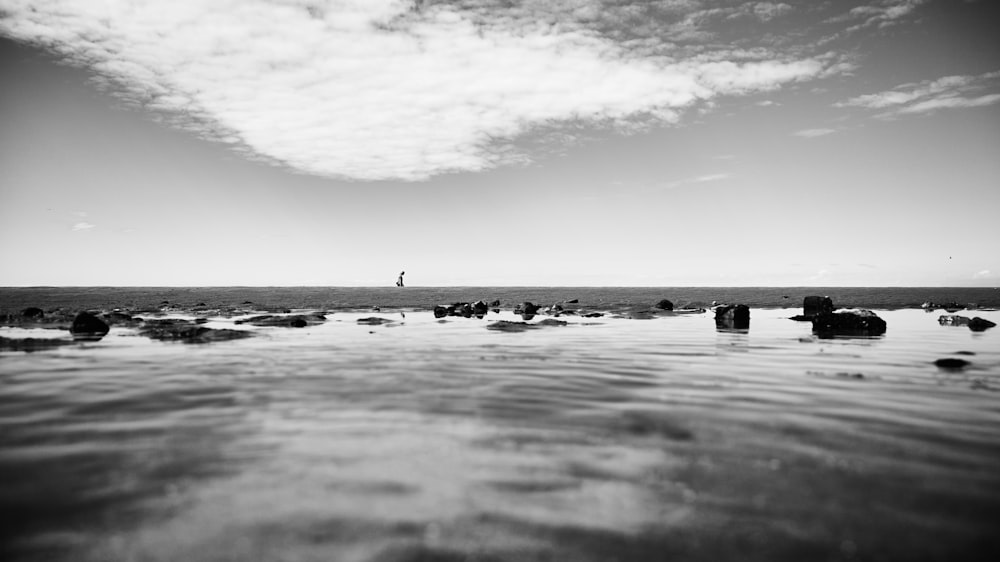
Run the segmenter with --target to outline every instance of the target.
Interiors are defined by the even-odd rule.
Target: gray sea
[[[152,340],[132,325],[116,325],[99,341],[73,341],[65,326],[7,322],[0,337],[66,339],[66,345],[32,351],[0,350],[0,555],[5,560],[104,561],[678,561],[998,560],[1000,550],[1000,326],[980,332],[938,322],[945,310],[924,311],[921,302],[954,303],[966,309],[953,313],[1000,323],[1000,290],[989,289],[899,288],[1,288],[0,316],[39,306],[47,316],[118,310],[147,319],[197,320],[207,328],[251,331],[251,338],[205,343]],[[882,336],[819,338],[808,323],[791,321],[809,294],[829,295],[837,306],[870,308],[888,323]],[[662,298],[696,309],[716,301],[751,306],[750,329],[718,329],[711,310],[666,314],[652,307]],[[501,303],[483,317],[434,317],[433,305],[482,299]],[[252,316],[323,313],[327,320],[296,328],[242,323]],[[566,307],[526,320],[512,310],[523,301]],[[528,323],[517,331],[490,329],[500,320]],[[939,368],[938,359],[962,359],[962,368]]]

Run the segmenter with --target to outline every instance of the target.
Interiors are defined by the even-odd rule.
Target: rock
[[[498,299],[496,299],[490,303],[490,306],[495,308],[500,306],[501,305],[501,301]]]
[[[442,318],[449,315],[449,311],[446,307],[438,305],[434,307],[433,311],[435,318]]]
[[[379,317],[367,317],[365,318],[361,318],[357,320],[357,323],[363,325],[379,325],[393,323],[393,320]]]
[[[955,315],[943,315],[939,317],[939,324],[943,325],[958,326],[967,326],[971,320],[967,317]]]
[[[750,319],[750,310],[748,306],[744,305],[723,305],[715,308],[715,319],[717,330],[745,330],[749,329]]]
[[[161,319],[153,321],[147,321],[139,330],[140,334],[154,340],[163,341],[173,341],[183,343],[208,343],[220,341],[227,341],[252,337],[253,333],[245,330],[217,329],[205,327],[202,322],[174,319]]]
[[[534,304],[529,301],[526,301],[516,306],[514,310],[515,314],[532,315],[537,314],[539,310],[539,306]]]
[[[597,312],[590,312],[592,313],[587,313],[582,315],[582,317],[587,318],[596,318],[603,317],[605,313]]]
[[[666,299],[662,299],[655,305],[658,309],[662,310],[671,311],[674,309],[674,304],[670,300]]]
[[[819,314],[833,312],[834,308],[832,300],[827,296],[806,296],[803,301],[803,317],[811,318]]]
[[[141,319],[134,318],[129,314],[117,311],[104,313],[101,318],[110,325],[117,325],[133,327],[140,325],[142,321]]]
[[[971,364],[969,361],[957,358],[943,358],[935,361],[934,363],[937,367],[945,369],[961,369]]]
[[[479,318],[481,318],[487,314],[489,310],[489,306],[482,299],[472,304],[472,313]]]
[[[84,311],[77,314],[72,323],[70,330],[75,339],[99,340],[109,332],[109,325],[96,316],[88,312]]]
[[[968,321],[968,327],[973,331],[980,332],[985,330],[996,326],[996,323],[979,317],[975,317]]]
[[[533,329],[538,329],[543,327],[564,326],[568,324],[566,321],[551,319],[545,319],[533,324],[525,322],[518,322],[502,320],[487,325],[486,328],[491,330],[511,332],[520,332]]]
[[[517,322],[505,320],[501,320],[487,325],[486,328],[490,330],[510,332],[521,332],[534,328],[534,326],[525,322]]]
[[[578,304],[579,300],[575,298],[573,299],[571,299],[564,302],[567,304]]]
[[[310,314],[306,315],[263,315],[235,321],[236,325],[247,324],[263,327],[289,327],[300,328],[321,323],[326,321],[326,317],[321,314]]]
[[[44,311],[37,307],[28,307],[21,312],[21,316],[25,318],[36,318],[41,319],[44,315]]]
[[[886,325],[885,321],[869,310],[854,310],[856,311],[828,312],[819,314],[812,318],[813,332],[822,337],[845,336],[878,336],[884,334],[886,330]]]

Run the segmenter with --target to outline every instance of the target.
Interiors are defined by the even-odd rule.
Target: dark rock
[[[534,326],[567,326],[568,322],[560,320],[552,319],[544,319],[534,324]]]
[[[832,300],[827,296],[806,296],[803,301],[803,317],[811,318],[819,314],[833,312],[834,308]]]
[[[592,313],[588,313],[581,315],[585,318],[594,318],[603,317],[605,313],[597,312],[590,312]]]
[[[9,338],[0,336],[0,350],[5,351],[17,351],[32,352],[46,350],[69,345],[73,345],[78,342],[71,340],[48,338]]]
[[[943,325],[958,326],[968,326],[971,320],[967,317],[955,315],[943,315],[939,317],[939,324]]]
[[[449,311],[446,307],[438,305],[434,307],[433,311],[435,318],[442,318],[449,315]]]
[[[473,309],[470,303],[459,302],[461,303],[454,303],[451,308],[450,313],[451,316],[461,316],[466,318],[470,318],[473,313]]]
[[[996,326],[996,323],[979,317],[975,317],[968,321],[968,327],[973,331],[980,332],[985,330]]]
[[[935,361],[934,363],[937,367],[945,369],[961,369],[971,364],[969,361],[957,358],[943,358]]]
[[[96,316],[88,312],[84,311],[77,314],[70,328],[70,331],[76,339],[91,339],[98,340],[108,333],[109,329],[109,325]]]
[[[829,312],[816,315],[812,320],[813,326],[813,332],[822,337],[845,336],[878,336],[884,334],[886,330],[886,325],[885,321],[869,310],[855,310],[857,311]]]
[[[356,320],[358,324],[367,325],[379,325],[386,324],[394,322],[393,320],[379,317],[367,317]]]
[[[538,313],[540,307],[528,301],[527,301],[515,306],[514,312],[517,314],[529,315],[533,315]]]
[[[477,317],[481,318],[487,314],[489,310],[489,306],[482,299],[472,304],[472,313]]]
[[[674,310],[674,305],[671,301],[666,299],[662,299],[656,304],[656,308],[663,310],[670,311]]]
[[[490,306],[493,307],[498,307],[501,305],[501,301],[498,299],[496,299],[490,303]]]
[[[750,310],[748,306],[744,305],[724,305],[715,308],[715,322],[718,330],[745,330],[749,329],[750,319]]]
[[[21,316],[25,318],[40,318],[44,317],[44,312],[42,309],[35,307],[28,307],[21,312]]]
[[[579,302],[578,299],[574,298],[575,299],[571,299],[564,302],[567,304],[576,304]]]

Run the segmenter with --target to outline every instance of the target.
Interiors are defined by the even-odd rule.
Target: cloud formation
[[[735,5],[705,0],[672,0],[656,3],[601,0],[529,0],[513,5],[498,0],[414,1],[394,0],[182,0],[163,2],[152,0],[5,0],[0,15],[0,33],[51,50],[66,60],[94,71],[96,79],[128,104],[154,112],[167,121],[260,158],[312,174],[362,180],[419,180],[450,171],[477,171],[526,159],[513,142],[520,137],[575,123],[627,131],[677,122],[684,110],[722,96],[765,91],[841,71],[845,62],[831,53],[808,53],[802,47],[780,51],[768,45],[718,46],[713,25],[736,18],[749,18],[764,26],[796,10],[786,3],[751,2]]]
[[[76,232],[77,231],[83,231],[91,229],[96,227],[96,225],[86,222],[76,222],[72,227],[72,230]]]
[[[978,107],[990,105],[1000,102],[1000,70],[975,76],[968,75],[958,76],[950,76],[914,83],[903,84],[892,89],[877,93],[858,96],[836,104],[837,107],[857,107],[874,110],[882,110],[876,117],[889,118],[907,114],[929,113],[940,109]]]
[[[831,134],[836,132],[836,129],[824,128],[815,128],[811,129],[807,129],[796,131],[793,135],[805,138],[814,138]]]

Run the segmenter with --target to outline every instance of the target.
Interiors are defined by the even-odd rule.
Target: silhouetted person
[[[404,286],[403,277],[406,271],[402,271],[399,275],[396,284],[397,287],[402,287]]]

